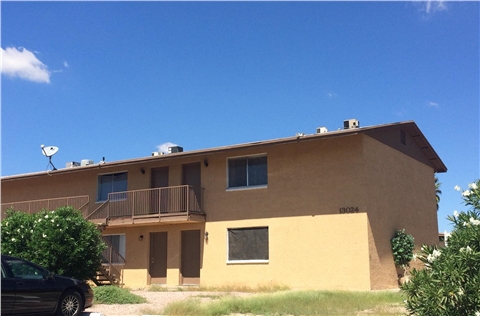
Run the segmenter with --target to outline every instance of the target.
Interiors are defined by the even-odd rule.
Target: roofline
[[[91,165],[60,169],[51,171],[46,171],[14,175],[1,177],[1,181],[10,181],[19,180],[24,178],[37,177],[48,175],[50,176],[60,174],[78,172],[93,169],[109,168],[159,160],[167,160],[185,157],[205,155],[239,149],[248,148],[252,148],[260,146],[269,146],[293,142],[315,140],[321,138],[329,138],[340,137],[358,134],[373,130],[388,128],[395,126],[401,126],[410,133],[426,156],[431,162],[435,172],[446,172],[447,168],[427,140],[414,121],[407,121],[393,123],[332,131],[324,133],[308,134],[270,140],[252,142],[190,151],[174,153],[158,156],[153,156],[93,164]]]

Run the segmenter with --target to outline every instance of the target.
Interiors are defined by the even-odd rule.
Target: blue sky
[[[1,6],[1,39],[2,55],[1,106],[2,176],[47,170],[49,161],[41,153],[41,144],[58,146],[61,150],[52,158],[56,168],[64,168],[66,162],[86,159],[111,161],[149,156],[163,144],[170,142],[192,150],[292,136],[297,132],[312,133],[321,125],[333,130],[343,127],[343,120],[357,118],[363,126],[414,120],[447,166],[449,172],[439,175],[442,192],[439,216],[439,231],[451,230],[445,216],[463,208],[460,193],[453,190],[456,184],[467,190],[468,183],[479,178],[479,2],[473,2],[166,2],[3,2]]]

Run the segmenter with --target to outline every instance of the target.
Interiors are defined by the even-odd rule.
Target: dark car
[[[93,292],[89,285],[82,281],[67,277],[56,275],[41,267],[28,261],[10,256],[1,255],[1,315],[45,315],[52,314],[70,316],[74,316],[78,315],[86,308],[92,306],[93,302]]]

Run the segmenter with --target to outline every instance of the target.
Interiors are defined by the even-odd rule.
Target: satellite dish
[[[42,143],[41,147],[43,155],[49,158],[49,163],[52,167],[52,170],[57,170],[53,164],[51,160],[51,157],[58,152],[59,148],[55,146],[44,146]]]
[[[54,146],[49,146],[45,147],[44,145],[41,145],[43,155],[47,156],[45,157],[50,157],[57,153],[59,149],[58,147]]]

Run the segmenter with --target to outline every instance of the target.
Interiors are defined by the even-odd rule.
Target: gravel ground
[[[254,295],[251,293],[245,293],[235,292],[231,293],[219,292],[172,291],[164,292],[155,292],[135,290],[131,292],[144,297],[147,299],[147,303],[139,304],[116,304],[112,305],[102,304],[94,304],[93,307],[87,309],[81,316],[130,316],[149,315],[142,312],[147,311],[155,312],[155,315],[161,315],[160,312],[162,312],[164,307],[171,302],[184,300],[193,297],[200,298],[200,302],[205,302],[210,301],[221,296],[229,295],[241,297]],[[406,309],[402,306],[389,306],[384,309],[385,315],[406,315]],[[365,310],[357,314],[357,316],[374,316],[376,313],[370,310]],[[231,315],[234,316],[245,316],[243,315]]]
[[[148,310],[157,312],[156,315],[161,312],[166,305],[172,302],[186,299],[190,297],[199,297],[201,301],[208,301],[215,297],[226,295],[224,292],[186,292],[180,291],[164,292],[132,291],[132,293],[145,297],[147,299],[147,303],[137,304],[115,304],[111,305],[105,304],[95,304],[90,308],[86,309],[82,316],[94,316],[98,315],[109,316],[116,316],[120,315],[124,316],[143,315],[142,311]],[[252,294],[246,293],[229,293],[229,295],[242,296],[247,296]]]

